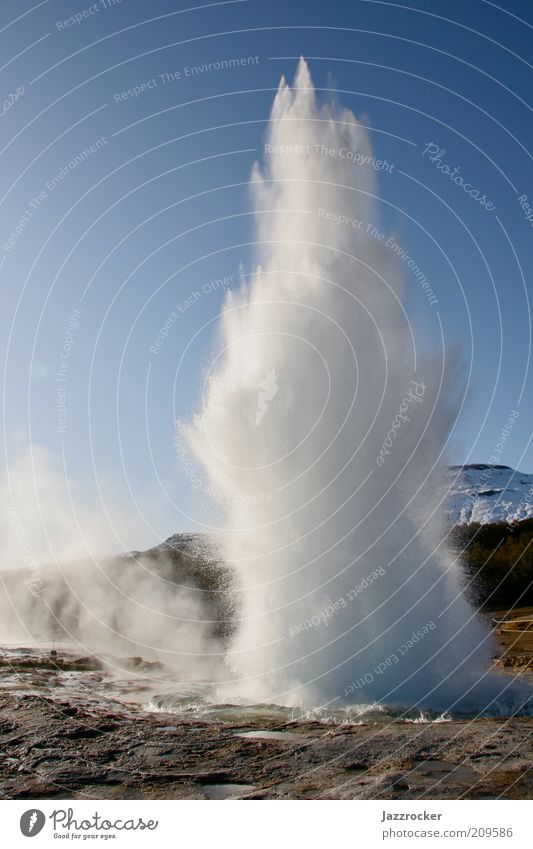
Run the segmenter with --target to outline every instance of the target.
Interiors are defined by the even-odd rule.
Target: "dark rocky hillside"
[[[453,547],[459,555],[464,568],[469,593],[474,602],[488,609],[529,605],[533,605],[533,519],[526,519],[515,523],[473,524],[455,526],[451,532]]]

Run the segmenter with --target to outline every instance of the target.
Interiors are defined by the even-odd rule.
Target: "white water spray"
[[[204,386],[203,410],[188,429],[188,437],[215,490],[227,503],[227,519],[220,541],[224,558],[236,568],[242,591],[241,623],[228,657],[236,680],[232,692],[259,701],[308,705],[381,702],[406,706],[483,709],[509,685],[510,679],[488,672],[493,646],[488,630],[463,597],[458,567],[442,543],[439,473],[441,455],[457,411],[458,365],[455,353],[432,359],[415,351],[412,329],[402,303],[402,261],[372,229],[379,221],[375,162],[369,137],[352,112],[329,104],[319,106],[306,63],[301,59],[292,90],[282,79],[272,110],[263,166],[255,166],[251,184],[257,216],[258,268],[241,292],[228,295],[221,321],[219,352]]]

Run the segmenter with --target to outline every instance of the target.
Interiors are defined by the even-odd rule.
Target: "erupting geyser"
[[[494,647],[488,629],[464,598],[459,569],[443,544],[440,474],[443,450],[457,411],[458,365],[454,351],[436,358],[418,353],[402,300],[404,266],[399,256],[371,229],[379,222],[375,161],[369,136],[351,111],[329,104],[319,106],[307,66],[301,59],[292,90],[283,79],[273,103],[263,164],[255,166],[251,184],[256,212],[258,265],[247,286],[227,297],[221,321],[219,351],[204,387],[202,410],[188,430],[188,438],[226,509],[226,526],[219,539],[224,558],[236,569],[241,589],[241,622],[227,658],[235,677],[233,692],[258,701],[308,705],[374,703],[435,708],[486,709],[494,699],[510,707],[519,697],[511,679],[488,671]]]

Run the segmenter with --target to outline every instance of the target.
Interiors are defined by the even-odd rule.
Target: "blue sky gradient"
[[[248,180],[253,163],[260,157],[271,104],[282,73],[292,80],[298,56],[306,56],[320,97],[337,99],[370,127],[375,156],[395,166],[378,174],[381,217],[375,226],[398,239],[429,280],[439,303],[430,305],[415,277],[406,269],[407,309],[425,346],[440,345],[440,325],[447,345],[461,344],[469,397],[454,430],[452,462],[488,462],[511,410],[519,411],[500,462],[533,472],[530,292],[532,276],[533,172],[529,143],[533,129],[531,106],[533,10],[530,2],[373,2],[285,2],[254,0],[211,4],[172,2],[24,2],[8,0],[0,8],[2,62],[0,253],[4,468],[30,444],[44,445],[77,485],[79,499],[97,500],[109,493],[139,517],[137,537],[128,546],[141,548],[181,528],[195,529],[204,493],[192,490],[176,455],[174,420],[187,421],[196,409],[225,291],[254,267],[254,235]],[[438,164],[454,169],[486,200],[484,205],[463,190]]]

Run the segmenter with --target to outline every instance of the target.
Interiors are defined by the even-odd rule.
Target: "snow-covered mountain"
[[[446,501],[447,516],[451,524],[487,523],[504,521],[509,522],[533,517],[533,475],[521,473],[506,466],[482,464],[472,464],[463,466],[452,466],[449,470],[449,494]]]

